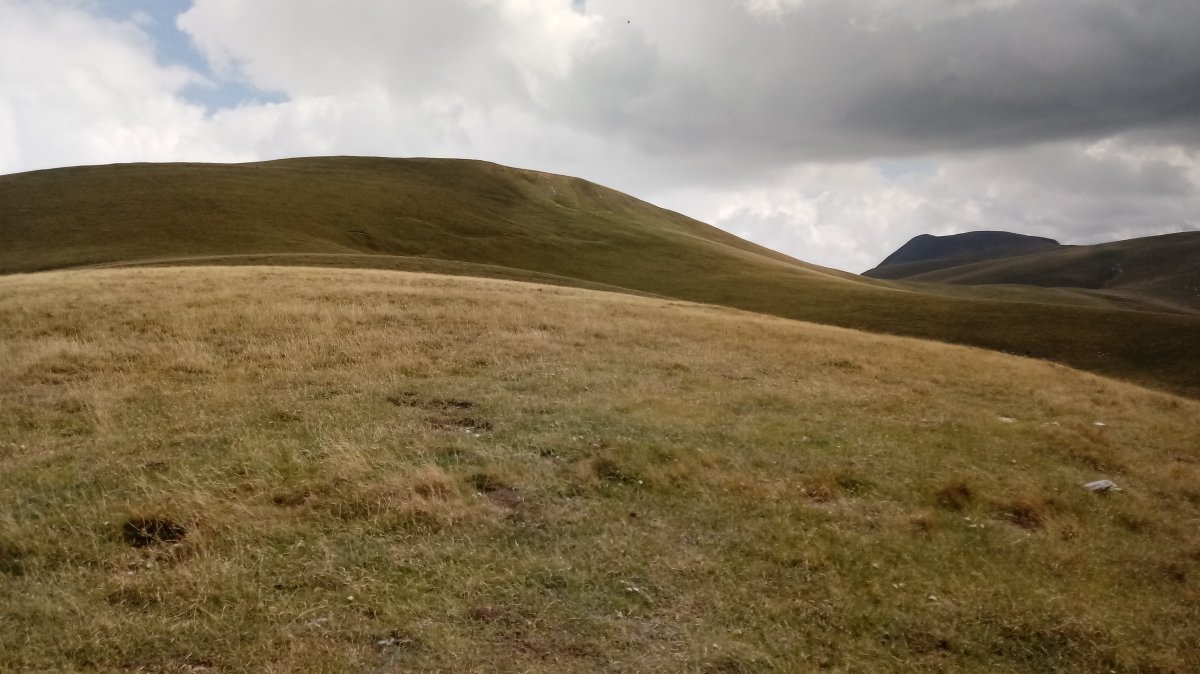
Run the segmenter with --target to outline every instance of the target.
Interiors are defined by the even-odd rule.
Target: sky
[[[808,262],[860,273],[915,236],[995,228],[1083,244],[1200,228],[1200,1],[1169,0],[0,0],[0,174],[73,165],[139,161],[247,161],[312,155],[429,156],[474,158],[585,178],[681,212]]]

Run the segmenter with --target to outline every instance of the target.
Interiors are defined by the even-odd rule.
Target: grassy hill
[[[0,177],[0,195],[5,206],[0,227],[0,272],[30,271],[84,264],[172,257],[296,253],[414,256],[507,266],[551,273],[579,272],[585,267],[570,258],[583,253],[588,266],[598,266],[630,260],[634,279],[642,260],[680,247],[680,242],[695,238],[697,250],[729,248],[728,253],[747,253],[810,270],[817,269],[693,220],[582,180],[467,160],[340,158],[301,159],[236,165],[196,164],[134,164],[69,168]]]
[[[1163,672],[1200,670],[1200,537],[1200,403],[1045,363],[980,350],[794,322],[717,307],[569,288],[365,270],[230,267],[67,271],[0,277],[0,671],[341,672],[352,671],[661,672]],[[1085,492],[1081,482],[1113,478],[1125,491],[1105,496]]]
[[[1067,246],[1016,256],[946,265],[933,270],[899,265],[891,268],[887,278],[933,283],[967,285],[1005,284],[1101,290],[1115,296],[1127,296],[1152,300],[1200,311],[1200,232],[1184,232],[1087,246]]]
[[[25,272],[72,266],[110,264],[312,264],[438,271],[628,290],[846,327],[948,341],[1044,358],[1200,397],[1200,316],[1149,311],[1137,301],[1022,289],[982,292],[896,285],[808,265],[750,243],[699,222],[582,180],[470,161],[316,158],[236,165],[124,165],[53,170],[0,177],[0,272]]]
[[[978,261],[991,260],[1057,249],[1061,247],[1059,243],[1051,239],[998,231],[975,231],[943,236],[922,234],[913,238],[886,258],[877,267],[862,273],[866,277],[884,279],[898,279]]]

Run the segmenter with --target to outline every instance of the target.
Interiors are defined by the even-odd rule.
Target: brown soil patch
[[[388,402],[399,407],[412,407],[433,410],[467,410],[475,407],[474,402],[458,399],[425,399],[413,392],[404,392],[387,398]]]
[[[139,548],[165,543],[173,543],[181,541],[187,534],[186,527],[170,519],[154,517],[145,518],[138,517],[127,520],[122,526],[122,537],[125,542],[132,547]]]
[[[970,487],[966,483],[959,482],[945,487],[937,492],[935,499],[938,506],[946,510],[961,511],[967,508],[971,503],[973,499],[973,493]]]

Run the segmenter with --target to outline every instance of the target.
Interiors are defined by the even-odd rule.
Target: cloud
[[[239,153],[216,147],[196,130],[203,125],[203,111],[182,101],[178,93],[199,77],[185,68],[160,65],[153,58],[154,45],[137,23],[116,21],[94,15],[77,3],[0,1],[0,103],[0,172],[86,163],[143,160],[167,160],[183,155],[227,159]]]
[[[648,4],[631,0],[593,0],[587,8],[604,17],[607,34],[629,31],[651,47],[642,61],[648,79],[604,78],[606,71],[631,69],[610,51],[596,50],[570,81],[570,112],[606,132],[627,135],[648,146],[684,153],[699,144],[755,165],[983,149],[1066,139],[1086,139],[1174,122],[1197,125],[1200,114],[1200,4],[1187,0],[1128,3],[1118,0],[1059,0],[1055,2],[889,2],[885,0],[820,0],[735,3],[719,0]],[[590,84],[615,80],[628,83],[618,89]],[[611,18],[633,16],[629,26]]]
[[[1189,0],[1059,0],[1053,3],[1028,0],[710,0],[590,0],[583,8],[566,0],[445,0],[436,4],[314,0],[198,0],[178,23],[222,71],[295,98],[343,95],[379,86],[420,106],[429,96],[456,97],[473,109],[511,108],[542,119],[568,123],[581,134],[629,145],[644,155],[672,157],[689,169],[680,179],[722,183],[808,161],[837,161],[984,150],[1074,139],[1091,140],[1141,129],[1179,128],[1184,135],[1200,129],[1200,3]]]
[[[709,213],[714,224],[806,260],[853,271],[868,270],[910,238],[923,233],[944,234],[983,229],[1012,231],[1050,237],[1065,243],[1083,244],[1200,229],[1200,166],[1196,153],[1179,147],[1153,148],[1116,138],[1090,143],[1066,142],[992,153],[948,155],[918,163],[913,171],[899,174],[882,162],[798,165],[755,187],[703,195],[680,195],[683,201],[693,199]]]
[[[444,0],[434,3],[398,2],[379,3],[373,0],[262,0],[252,3],[235,0],[198,0],[177,22],[220,72],[245,77],[263,89],[283,91],[294,97],[336,95],[380,86],[412,98],[445,93],[466,94],[477,104],[522,104],[543,79],[563,75],[569,65],[573,45],[595,22],[560,0]]]

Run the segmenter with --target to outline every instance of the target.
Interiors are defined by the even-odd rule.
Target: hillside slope
[[[882,279],[899,279],[973,262],[998,259],[1061,248],[1059,243],[1051,239],[998,231],[976,231],[944,236],[924,234],[916,236],[882,261],[876,268],[863,272],[863,276]]]
[[[1087,246],[1073,246],[1014,257],[966,264],[930,271],[893,277],[914,281],[968,285],[997,284],[1019,284],[1046,287],[1069,287],[1110,291],[1151,297],[1200,310],[1200,232],[1184,232]]]
[[[718,250],[725,248],[783,262],[807,270],[819,269],[758,246],[718,229],[583,180],[469,160],[391,159],[332,157],[239,164],[130,164],[70,168],[0,176],[0,251],[0,274],[145,258],[283,253],[366,254],[429,257],[523,268],[551,273],[578,272],[584,267],[570,258],[584,252],[590,265],[600,265],[638,255],[640,247],[649,247],[648,255],[678,247],[689,239]]]
[[[1039,362],[985,351],[805,324],[717,307],[564,288],[377,271],[243,267],[48,272],[0,279],[0,671],[441,672],[1159,672],[1200,670],[1200,539],[1200,403]],[[1125,491],[1097,496],[1079,485],[1114,478]]]
[[[962,343],[1054,360],[1200,397],[1200,317],[1114,310],[1111,306],[1072,305],[1069,294],[1006,293],[1023,301],[954,297],[889,284],[802,263],[683,216],[581,180],[469,161],[317,158],[237,165],[124,165],[53,170],[0,177],[0,271],[15,272],[71,266],[201,258],[197,263],[243,263],[268,254],[272,263],[325,264],[423,269],[434,258],[470,274],[490,270],[513,279],[531,271],[570,283],[570,279],[834,325]]]

